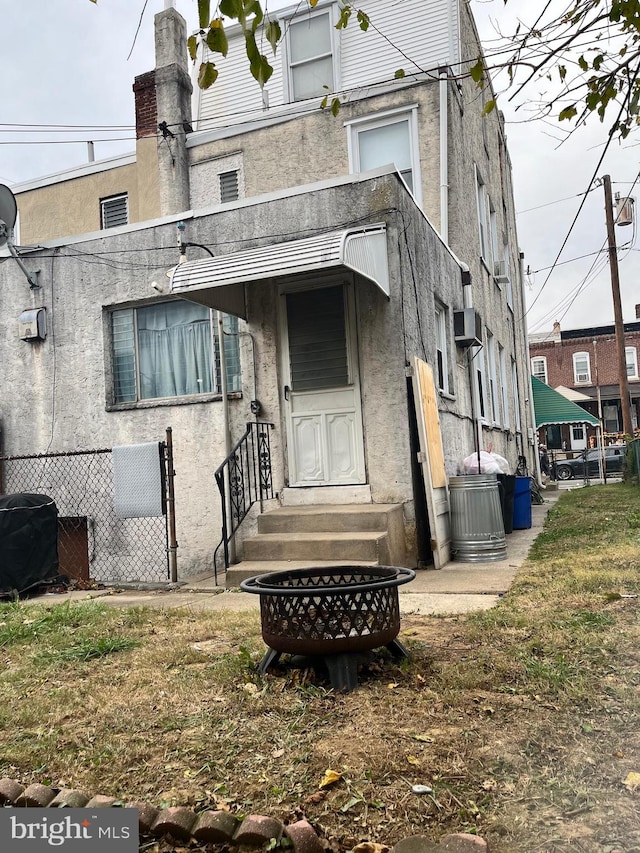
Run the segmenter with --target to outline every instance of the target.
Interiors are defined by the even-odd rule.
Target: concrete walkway
[[[472,563],[452,562],[440,570],[425,569],[417,571],[415,580],[399,587],[400,609],[402,614],[449,615],[489,609],[508,591],[518,568],[524,561],[534,540],[540,532],[548,511],[556,503],[558,492],[545,495],[545,504],[532,506],[532,528],[524,530],[516,530],[507,536],[507,560],[486,563]],[[157,590],[131,589],[122,590],[106,589],[45,594],[29,600],[33,602],[54,604],[70,600],[77,601],[98,600],[105,605],[137,607],[142,606],[161,608],[179,607],[194,610],[216,611],[221,610],[245,611],[259,608],[259,596],[216,586],[213,577],[192,578],[178,588]],[[274,568],[292,568],[292,565],[274,564]]]

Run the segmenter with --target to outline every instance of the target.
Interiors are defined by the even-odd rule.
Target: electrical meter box
[[[19,336],[22,340],[29,341],[43,341],[46,337],[46,309],[43,307],[23,311],[18,318]]]

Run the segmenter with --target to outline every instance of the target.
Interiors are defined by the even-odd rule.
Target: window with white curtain
[[[589,383],[591,380],[590,367],[590,357],[588,352],[577,352],[573,354],[574,376],[574,380],[576,384],[585,383]]]
[[[332,22],[330,12],[326,11],[318,14],[306,14],[299,20],[289,22],[286,31],[286,40],[288,59],[288,70],[289,100],[298,101],[334,92],[336,87],[334,67]]]
[[[408,109],[388,111],[379,115],[349,122],[349,147],[352,172],[361,172],[389,164],[394,164],[418,203],[421,204],[421,185],[418,149],[417,115],[415,108],[409,110]]]
[[[216,393],[220,388],[220,363],[216,324],[212,324],[211,312],[207,307],[180,300],[113,310],[110,315],[113,368],[113,403],[124,403]],[[237,330],[237,318],[224,316],[226,373],[228,390],[240,390],[240,366]]]

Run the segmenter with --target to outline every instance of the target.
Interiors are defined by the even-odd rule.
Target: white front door
[[[347,285],[339,285],[283,293],[284,306],[284,402],[287,426],[289,475],[289,486],[353,485],[365,483],[365,473],[360,395],[353,317],[352,292]]]

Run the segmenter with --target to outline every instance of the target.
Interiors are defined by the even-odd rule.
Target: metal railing
[[[274,498],[269,434],[274,424],[263,422],[248,422],[244,434],[214,474],[221,498],[222,537],[214,553],[214,577],[217,585],[217,557],[219,550],[223,548],[225,570],[230,566],[230,542],[253,504],[260,500],[260,509],[263,510],[263,501]]]

